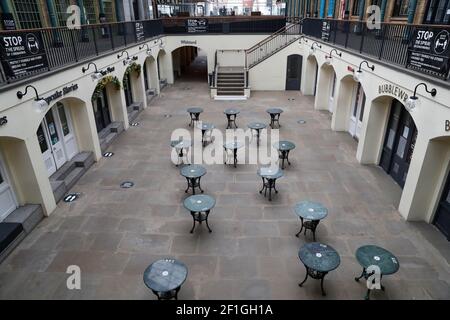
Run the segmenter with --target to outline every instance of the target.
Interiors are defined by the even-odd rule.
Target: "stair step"
[[[63,180],[68,174],[68,173],[76,167],[75,163],[71,161],[68,161],[52,175],[50,176],[50,180]]]
[[[140,111],[138,110],[134,110],[128,113],[128,119],[130,122],[136,119]]]
[[[80,153],[73,157],[72,160],[75,164],[78,167],[82,167],[87,168],[91,167],[95,160],[94,157],[94,153],[92,152],[80,152]]]
[[[85,173],[86,169],[82,167],[77,167],[71,171],[64,180],[67,190],[68,190],[78,181],[81,176]]]
[[[240,90],[244,90],[244,87],[242,86],[237,86],[235,87],[218,87],[218,90],[223,91],[231,91]]]

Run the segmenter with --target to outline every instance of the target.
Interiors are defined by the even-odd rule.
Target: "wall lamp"
[[[117,58],[120,59],[124,54],[125,52],[126,54],[126,58],[123,62],[123,65],[131,64],[132,60],[129,55],[128,51],[125,50],[123,51],[119,54],[118,53]]]
[[[310,55],[313,55],[315,51],[314,45],[315,45],[319,48],[321,49],[323,47],[317,42],[315,42],[311,45],[310,50]]]
[[[92,64],[95,68],[95,70],[91,77],[92,77],[93,81],[96,81],[102,78],[103,74],[100,72],[99,72],[97,67],[95,63],[94,62],[90,62],[87,66],[82,68],[82,72],[84,73],[89,69]]]
[[[303,42],[308,43],[308,39],[303,35],[299,38],[299,43],[300,45],[303,38],[304,40],[305,41]]]
[[[151,49],[148,44],[144,43],[146,44],[144,44],[141,46],[139,46],[139,50],[142,50],[145,46],[147,50],[146,51],[147,55],[150,56],[151,56]]]
[[[353,77],[356,82],[360,82],[362,78],[363,74],[362,69],[362,65],[365,63],[369,69],[371,69],[373,72],[375,68],[375,65],[370,66],[369,62],[365,60],[363,60],[360,64],[358,70],[356,71],[354,71]]]
[[[333,52],[336,52],[336,55],[340,57],[342,57],[342,52],[338,52],[337,49],[332,49],[329,54],[330,55],[326,56],[325,55],[326,61],[327,64],[331,64],[333,55],[332,57]]]
[[[33,104],[33,108],[34,108],[36,112],[41,112],[45,110],[48,106],[48,104],[46,100],[40,97],[39,96],[37,90],[34,86],[30,85],[27,85],[24,92],[19,91],[18,90],[16,94],[18,98],[18,99],[22,99],[28,93],[28,89],[31,88],[35,91],[36,97],[34,100]]]
[[[414,90],[413,96],[409,97],[406,103],[406,109],[410,112],[414,110],[418,105],[419,107],[419,100],[416,94],[417,92],[418,87],[423,86],[425,87],[425,91],[431,95],[432,97],[436,96],[437,92],[438,91],[434,88],[433,87],[430,91],[425,83],[420,83],[418,84],[417,84]]]
[[[159,47],[162,48],[164,47],[164,44],[162,38],[159,38],[153,42],[155,43],[153,44],[157,44],[159,41]]]

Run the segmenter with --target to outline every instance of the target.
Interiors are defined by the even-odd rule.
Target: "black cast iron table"
[[[398,260],[392,253],[385,249],[381,247],[374,245],[366,245],[358,248],[356,252],[356,258],[359,263],[363,268],[363,270],[360,276],[355,278],[355,281],[359,281],[363,277],[367,280],[375,271],[370,272],[369,273],[367,269],[372,266],[378,267],[380,271],[380,286],[381,290],[385,290],[384,286],[381,285],[381,279],[383,275],[390,275],[396,273],[399,269],[400,266]],[[370,300],[370,293],[372,289],[368,288],[365,298],[366,300]]]
[[[249,128],[256,131],[257,141],[257,146],[259,146],[260,139],[260,135],[261,131],[262,130],[266,128],[266,124],[259,122],[253,122],[249,124],[248,123],[248,128]]]
[[[278,128],[281,127],[279,120],[281,113],[283,113],[283,110],[279,108],[270,108],[265,111],[270,114],[271,120],[270,125],[273,130],[276,121]]]
[[[301,222],[301,227],[300,231],[296,235],[297,238],[304,228],[304,232],[305,236],[308,229],[313,233],[313,240],[316,240],[315,236],[315,232],[320,220],[324,219],[328,214],[328,210],[321,204],[316,202],[308,201],[303,201],[296,204],[294,208],[295,214],[300,218]]]
[[[225,151],[227,154],[227,159],[228,157],[228,150],[232,150],[233,154],[233,160],[234,166],[236,169],[237,161],[237,151],[238,149],[243,147],[244,146],[243,143],[239,142],[240,141],[236,141],[234,142],[230,142],[224,143],[223,148],[224,146]],[[225,163],[227,163],[226,161]]]
[[[282,161],[282,169],[284,169],[284,164],[285,160],[287,161],[288,165],[292,165],[291,164],[289,160],[289,155],[290,151],[294,149],[296,147],[295,144],[289,141],[280,141],[273,144],[273,147],[278,150],[279,155],[279,159],[283,160]]]
[[[184,203],[184,207],[189,210],[192,216],[193,220],[193,225],[190,233],[193,233],[195,226],[196,222],[202,223],[204,220],[209,231],[209,232],[213,232],[209,226],[208,221],[208,217],[210,213],[210,210],[214,207],[216,202],[214,198],[208,195],[193,195],[185,199]]]
[[[203,122],[198,126],[200,130],[201,128],[202,134],[202,145],[205,146],[207,142],[207,141],[205,138],[206,133],[209,131],[211,132],[215,127],[212,123],[205,123]],[[210,134],[210,142],[212,142],[211,133]]]
[[[226,114],[227,120],[227,125],[226,129],[229,129],[233,127],[234,125],[234,128],[237,128],[236,119],[237,116],[240,112],[241,111],[235,108],[229,108],[224,111],[225,116]]]
[[[144,272],[143,279],[146,286],[157,296],[158,300],[166,299],[164,300],[173,299],[178,300],[178,293],[182,285],[186,280],[188,272],[186,265],[179,261],[174,259],[161,259],[163,260],[158,260],[149,265]]]
[[[206,170],[203,166],[199,165],[187,165],[189,166],[184,166],[180,171],[181,175],[186,178],[187,182],[187,188],[184,193],[187,193],[191,187],[192,188],[192,192],[195,196],[195,188],[199,188],[202,194],[204,192],[201,187],[200,183],[201,177],[205,175],[207,171]]]
[[[170,144],[173,149],[174,147],[176,151],[178,156],[178,161],[176,165],[177,167],[181,164],[189,163],[188,162],[187,155],[190,147],[192,146],[192,141],[190,140],[172,140]],[[184,158],[186,155],[186,162],[184,162]]]
[[[306,274],[305,278],[299,285],[301,288],[306,281],[309,276],[314,279],[321,280],[321,287],[322,295],[325,296],[326,294],[323,287],[323,282],[326,275],[331,271],[336,269],[340,264],[340,257],[335,249],[328,245],[316,242],[311,242],[313,243],[308,243],[301,247],[298,254],[300,260],[304,265],[306,269]]]
[[[200,112],[201,114],[203,111],[203,109],[198,107],[192,107],[188,109],[187,110],[187,111],[190,115],[191,120],[189,126],[193,126],[196,121],[199,121]]]
[[[269,192],[269,201],[272,201],[272,189],[274,189],[275,193],[278,193],[278,190],[276,188],[276,180],[279,178],[283,177],[284,174],[282,170],[277,167],[273,168],[274,167],[264,167],[258,169],[257,173],[262,179],[263,184],[262,189],[258,192],[261,194],[264,190],[264,194],[265,198],[267,194],[267,189]]]

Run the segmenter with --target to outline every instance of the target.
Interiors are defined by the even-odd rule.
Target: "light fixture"
[[[151,56],[151,49],[148,44],[144,44],[138,48],[140,49],[138,50],[142,50],[145,46],[147,48],[146,52],[147,56]]]
[[[126,54],[126,59],[124,59],[123,63],[124,65],[129,64],[131,64],[131,60],[132,61],[129,56],[129,53],[126,50],[122,51],[119,55],[118,53],[117,58],[120,59],[124,54],[125,52]]]
[[[363,76],[363,73],[361,68],[364,63],[368,66],[367,67],[373,71],[374,71],[375,67],[375,65],[370,66],[369,62],[365,60],[363,60],[360,64],[358,70],[356,71],[354,71],[353,77],[356,82],[360,82]]]
[[[304,40],[305,41],[303,42],[308,43],[308,39],[303,35],[299,38],[299,43],[300,45],[303,38]]]
[[[154,40],[156,41],[154,42],[155,44],[159,41],[159,47],[161,50],[164,46],[164,44],[162,38],[157,39],[159,40]]]
[[[414,90],[413,96],[409,97],[407,101],[405,106],[408,111],[411,112],[417,107],[419,106],[419,100],[416,94],[419,86],[424,86],[427,93],[431,94],[432,97],[436,96],[437,92],[438,91],[434,88],[430,90],[428,90],[428,86],[424,83],[421,83],[417,84]]]
[[[35,87],[31,85],[27,85],[24,92],[19,91],[18,90],[16,94],[18,98],[18,99],[22,99],[28,92],[28,88],[30,88],[34,89],[36,96],[36,97],[33,102],[33,107],[36,112],[43,112],[48,106],[48,104],[46,100],[40,97],[39,96],[36,88]]]
[[[336,49],[332,49],[329,54],[328,56],[325,56],[326,62],[329,66],[332,62],[332,61],[333,55],[332,57],[333,52],[336,52],[336,55],[340,57],[342,57],[342,53],[337,51]]]
[[[315,45],[319,48],[321,49],[323,47],[317,42],[315,42],[311,45],[309,54],[312,55],[314,54],[315,50],[314,45]]]
[[[94,73],[91,76],[93,81],[97,81],[103,77],[103,75],[102,73],[98,71],[96,64],[92,62],[90,62],[87,66],[82,68],[82,72],[84,73],[89,69],[92,64],[95,68],[95,69]]]

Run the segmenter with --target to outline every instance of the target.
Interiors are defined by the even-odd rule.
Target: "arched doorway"
[[[331,113],[335,112],[334,111],[334,103],[336,91],[336,84],[337,80],[335,71],[332,65],[324,64],[319,70],[319,80],[317,86],[321,90],[317,92],[316,99],[315,108],[321,110],[327,110]]]
[[[319,71],[318,64],[317,60],[314,55],[309,55],[307,59],[306,58],[305,71],[305,76],[302,82],[303,82],[303,93],[306,95],[311,95],[315,96],[317,91],[318,71]]]
[[[416,126],[412,117],[400,101],[396,99],[392,99],[389,118],[386,130],[380,162],[380,166],[403,188],[408,172],[418,133]]]
[[[16,197],[8,167],[5,159],[4,152],[3,148],[0,148],[0,222],[2,221],[11,213],[18,207],[18,201]],[[2,138],[0,138],[0,145],[2,145]]]
[[[286,81],[286,85],[285,89],[288,90],[300,90],[303,60],[303,56],[296,54],[292,54],[287,57]]]
[[[36,132],[37,137],[44,162],[46,168],[49,176],[55,172],[78,153],[78,147],[71,115],[66,103],[62,100],[49,109],[45,115]]]
[[[121,84],[118,78],[111,76],[107,76],[100,81],[97,85],[91,98],[92,103],[94,111],[94,115],[97,131],[100,132],[106,128],[111,124],[113,120],[111,106],[112,108],[112,103],[111,98],[112,94],[108,94],[108,90],[109,91],[113,89],[107,89],[113,87],[116,91],[120,90]]]
[[[197,47],[193,46],[182,46],[172,51],[173,71],[177,78],[184,81],[208,81],[208,69],[207,54],[203,51]]]

